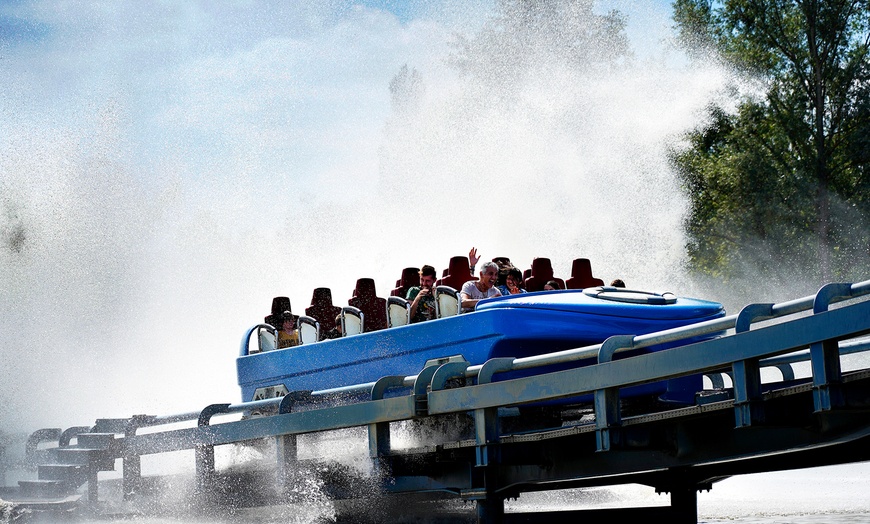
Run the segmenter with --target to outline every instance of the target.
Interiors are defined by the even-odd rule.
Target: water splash
[[[567,276],[572,258],[586,255],[604,280],[621,277],[632,286],[690,291],[681,271],[683,239],[679,224],[686,206],[665,160],[666,143],[695,120],[699,110],[725,81],[721,71],[689,69],[664,60],[620,60],[617,67],[566,60],[555,50],[551,27],[528,32],[522,71],[510,67],[461,75],[451,66],[450,29],[429,18],[400,24],[388,13],[363,7],[339,12],[322,5],[319,9],[272,13],[298,21],[296,33],[270,24],[260,33],[244,32],[235,43],[226,39],[234,24],[217,11],[207,20],[157,9],[130,38],[103,26],[111,18],[122,28],[136,18],[136,11],[94,9],[67,20],[52,12],[29,13],[50,28],[31,46],[11,47],[4,69],[14,89],[2,106],[21,123],[2,143],[0,192],[3,351],[8,363],[1,378],[16,388],[4,390],[0,418],[13,421],[26,412],[32,424],[80,424],[96,417],[188,411],[212,402],[237,400],[233,362],[241,332],[266,314],[272,296],[288,295],[297,311],[307,306],[313,287],[330,286],[336,304],[350,296],[356,278],[372,276],[385,296],[403,267],[429,263],[439,267],[476,245],[482,257],[507,256],[524,267],[536,256],[550,256],[557,274]],[[105,66],[118,76],[114,81],[84,56],[140,56],[142,38],[163,39],[172,21],[212,30],[221,48],[184,47],[134,74],[115,57]],[[72,51],[84,54],[58,104],[40,79],[55,78],[52,67]],[[402,68],[415,81],[403,96],[406,104],[389,113],[390,81],[401,81]],[[28,53],[37,56],[35,79],[23,68]],[[585,15],[570,19],[582,30],[595,20]],[[361,71],[352,57],[377,56]],[[486,53],[504,43],[493,37]],[[610,43],[591,39],[605,53]]]

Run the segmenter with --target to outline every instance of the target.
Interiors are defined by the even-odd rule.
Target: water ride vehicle
[[[552,291],[537,291],[482,300],[472,312],[460,314],[459,297],[456,289],[443,283],[435,288],[438,319],[409,324],[409,303],[399,296],[391,296],[380,304],[388,321],[388,328],[365,332],[365,313],[352,305],[340,308],[344,337],[320,341],[320,322],[309,316],[300,316],[298,322],[302,345],[275,350],[274,327],[267,324],[257,324],[245,332],[237,362],[238,381],[244,402],[282,396],[291,391],[327,392],[350,385],[372,383],[384,376],[412,376],[429,364],[463,360],[472,365],[479,365],[493,358],[521,358],[597,344],[614,335],[642,335],[723,317],[726,312],[720,303],[675,295],[598,285],[593,287]],[[703,388],[699,376],[636,387],[625,395],[654,394],[672,400],[691,402],[695,393]],[[534,374],[595,363],[590,359],[536,369]],[[667,343],[624,353],[617,358],[666,349]],[[493,380],[504,380],[521,376],[523,371],[499,373]]]

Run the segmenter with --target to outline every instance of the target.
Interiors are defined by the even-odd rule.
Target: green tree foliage
[[[615,10],[600,15],[594,10],[594,0],[499,0],[495,14],[472,39],[458,34],[454,43],[453,65],[461,72],[485,84],[493,83],[505,86],[515,85],[526,74],[539,74],[541,65],[558,62],[580,69],[593,71],[618,65],[620,60],[631,56],[630,47],[625,31],[625,16]]]
[[[718,55],[738,73],[761,84],[761,93],[736,94],[733,109],[711,105],[707,123],[687,135],[688,147],[674,151],[673,158],[692,203],[687,223],[689,257],[695,270],[725,279],[750,271],[771,275],[784,270],[812,279],[870,278],[870,93],[870,63],[867,50],[870,36],[870,4],[865,0],[729,0],[718,2],[703,0],[675,0],[674,15],[681,40],[696,58]]]

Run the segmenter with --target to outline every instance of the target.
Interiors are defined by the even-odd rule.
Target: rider
[[[420,286],[415,286],[410,288],[406,296],[407,300],[411,302],[410,313],[411,323],[423,322],[424,321],[436,319],[436,307],[434,295],[434,289],[436,278],[436,271],[434,267],[430,265],[423,265],[419,272],[420,278]]]

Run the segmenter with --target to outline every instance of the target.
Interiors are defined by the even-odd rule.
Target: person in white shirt
[[[466,282],[462,287],[460,292],[461,308],[463,313],[473,311],[480,300],[494,297],[501,296],[501,292],[495,286],[498,275],[498,265],[492,262],[486,262],[481,266],[479,279]]]

